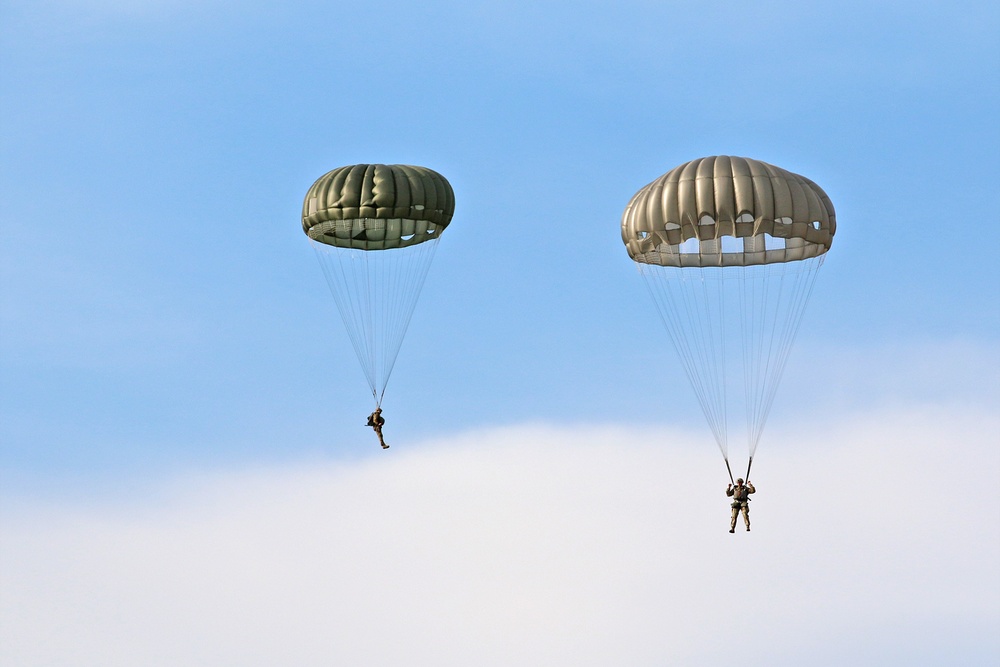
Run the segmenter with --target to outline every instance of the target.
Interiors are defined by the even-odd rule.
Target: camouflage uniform
[[[367,425],[374,429],[378,437],[380,444],[383,449],[387,449],[389,447],[383,439],[382,428],[385,422],[384,418],[381,415],[381,409],[378,409],[370,415],[369,414]]]
[[[735,532],[735,526],[740,512],[742,512],[747,531],[750,531],[749,508],[749,494],[755,493],[755,487],[750,483],[742,484],[742,480],[737,480],[737,485],[734,487],[730,485],[726,491],[726,495],[735,498],[731,504],[732,511],[731,520],[730,532]]]

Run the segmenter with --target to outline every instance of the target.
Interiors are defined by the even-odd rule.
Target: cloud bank
[[[391,451],[375,459],[183,477],[141,501],[102,507],[8,503],[3,515],[0,663],[12,665],[502,665],[715,664],[738,658],[746,665],[996,664],[1000,649],[995,629],[1000,621],[1000,532],[994,496],[1000,460],[996,445],[1000,419],[980,408],[948,408],[860,414],[819,432],[772,432],[755,465],[754,531],[729,534],[724,467],[706,434],[614,427],[578,429],[533,425],[476,433]]]

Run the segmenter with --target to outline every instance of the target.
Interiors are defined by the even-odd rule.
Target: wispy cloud
[[[290,467],[181,478],[156,500],[104,507],[8,506],[4,518],[0,657],[3,664],[216,665],[499,665],[716,664],[737,654],[745,664],[882,664],[908,659],[914,664],[984,664],[1000,656],[994,629],[1000,617],[1000,572],[994,560],[1000,541],[992,497],[1000,461],[995,445],[1000,419],[982,411],[951,408],[918,413],[862,414],[834,421],[807,437],[778,436],[758,464],[753,532],[730,535],[722,465],[708,439],[682,432],[532,427],[473,433],[363,462]]]

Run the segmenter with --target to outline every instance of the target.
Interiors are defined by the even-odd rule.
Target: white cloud
[[[986,664],[1000,657],[995,629],[1000,618],[1000,535],[994,498],[1000,459],[996,446],[1000,420],[982,410],[947,409],[860,415],[795,438],[779,434],[760,451],[755,473],[754,532],[729,534],[722,462],[707,435],[631,428],[575,429],[534,426],[476,433],[390,452],[373,460],[216,474],[178,480],[164,498],[114,507],[18,506],[9,503],[3,521],[0,663],[12,665],[502,665],[715,664],[738,657],[746,665],[851,664]]]

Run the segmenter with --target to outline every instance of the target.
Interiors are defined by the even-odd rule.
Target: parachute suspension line
[[[704,298],[700,301],[705,304],[705,319],[702,330],[709,335],[708,348],[712,357],[712,367],[718,379],[714,384],[716,390],[715,403],[718,414],[717,418],[721,424],[720,430],[728,453],[728,423],[726,369],[727,347],[725,337],[725,296],[724,285],[720,275],[713,279],[713,274],[720,271],[713,268],[706,268],[699,271],[699,277],[704,289]],[[718,323],[712,323],[710,303],[722,304],[717,313]],[[710,286],[715,286],[716,295],[709,295]]]
[[[756,382],[753,400],[748,396],[748,417],[753,426],[748,435],[749,454],[752,459],[760,440],[771,409],[808,301],[813,289],[818,271],[826,257],[822,256],[768,267],[769,271],[779,273],[779,279],[775,280],[764,274],[761,288],[763,319],[771,322],[771,332],[765,332],[763,324],[757,331],[769,341],[765,354],[761,339],[755,342],[758,358],[755,364],[762,377]],[[769,285],[774,285],[777,294],[770,294]]]
[[[760,436],[758,428],[761,402],[766,394],[767,376],[767,360],[770,356],[770,348],[773,344],[773,336],[768,335],[767,323],[775,318],[769,309],[772,304],[771,293],[772,274],[776,272],[770,264],[760,266],[744,267],[741,278],[744,291],[743,304],[747,311],[747,316],[742,333],[744,337],[744,367],[747,379],[745,399],[746,403],[745,409],[747,432],[747,445],[751,458]]]
[[[386,387],[439,240],[436,238],[416,245],[382,250],[368,250],[335,247],[317,242],[312,243],[331,291],[367,380],[377,407],[381,405]]]
[[[759,406],[763,394],[762,385],[767,383],[765,347],[769,347],[774,342],[766,330],[767,323],[773,318],[769,309],[770,301],[769,297],[771,284],[770,275],[773,271],[770,265],[742,267],[741,284],[744,291],[741,301],[741,307],[745,309],[745,317],[741,334],[743,338],[745,386],[745,410],[748,446],[751,456],[756,446]]]
[[[740,274],[741,296],[737,299],[740,311],[740,320],[743,324],[742,333],[742,344],[743,362],[742,367],[744,398],[753,395],[753,376],[752,365],[753,357],[752,352],[756,320],[755,293],[753,280],[748,280],[748,266],[742,266],[738,269]],[[748,438],[752,430],[752,421],[749,408],[744,413]]]
[[[358,281],[358,274],[347,250],[326,245],[310,239],[325,278],[343,320],[350,340],[360,361],[373,395],[377,399],[370,351],[371,345],[366,332],[370,330],[370,323],[365,322],[365,314],[371,311],[367,306],[369,289],[351,289]]]
[[[433,239],[417,245],[397,250],[384,251],[379,254],[398,253],[398,268],[385,273],[383,285],[382,302],[387,305],[385,320],[386,333],[383,338],[382,358],[384,362],[382,387],[379,397],[380,403],[400,349],[403,338],[412,318],[421,291],[431,264],[439,239]]]
[[[697,366],[707,369],[703,377],[698,379],[706,396],[707,414],[712,424],[712,428],[725,458],[728,456],[728,431],[727,427],[724,380],[725,376],[725,354],[724,345],[719,344],[723,333],[719,329],[717,320],[721,310],[713,309],[709,289],[709,274],[703,269],[698,269],[693,273],[681,273],[682,281],[679,285],[681,300],[687,311],[687,321],[695,323],[688,334],[693,338],[692,343],[700,358],[695,360],[695,375],[698,376]]]
[[[379,282],[378,272],[381,267],[379,262],[368,258],[369,252],[352,253],[340,251],[347,260],[348,265],[356,271],[356,280],[363,281],[364,288],[358,291],[359,298],[363,300],[363,306],[360,311],[363,320],[362,329],[365,335],[366,367],[372,369],[370,382],[377,407],[380,403],[381,396],[376,396],[377,381],[378,375],[375,331],[376,325],[376,309],[379,301],[376,297],[376,287]]]
[[[726,368],[730,363],[730,348],[741,349],[742,363],[743,396],[740,405],[744,414],[749,459],[751,463],[758,446],[819,268],[824,258],[820,256],[803,260],[751,266],[672,267],[637,262],[637,266],[651,295],[728,468],[728,411],[736,408],[738,389],[728,387]]]
[[[727,457],[726,456],[725,460],[727,471],[729,475],[730,480],[732,484],[735,484],[732,473],[730,465]]]
[[[720,304],[718,327],[713,327],[710,321],[708,331],[717,331],[720,339],[710,341],[711,349],[720,355],[720,361],[716,385],[721,389],[721,394],[718,398],[718,403],[722,425],[721,430],[726,443],[724,457],[728,466],[728,404],[727,400],[728,386],[726,376],[728,347],[725,334],[726,328],[726,315],[727,309],[725,301],[726,294],[724,276],[722,266],[722,253],[718,257],[718,268],[704,268],[704,276],[710,278],[715,274],[715,282],[717,293],[715,302]],[[716,223],[714,240],[717,247],[721,248],[720,232],[722,228]],[[705,305],[712,304],[712,299],[704,299]]]
[[[739,284],[741,288],[741,293],[737,299],[740,311],[742,352],[743,356],[742,370],[744,385],[744,397],[745,405],[744,414],[748,446],[752,446],[754,423],[752,415],[752,397],[756,394],[755,389],[756,385],[755,378],[760,377],[756,370],[757,356],[752,353],[757,347],[757,341],[761,339],[757,334],[757,323],[759,318],[763,322],[763,317],[757,318],[760,311],[757,301],[756,281],[754,281],[751,267],[741,266],[739,270]]]
[[[783,336],[787,329],[787,322],[781,321],[780,304],[787,303],[792,307],[788,297],[783,298],[788,286],[790,272],[794,273],[796,268],[783,263],[779,267],[767,266],[768,271],[780,274],[777,280],[769,280],[765,277],[766,284],[763,297],[765,311],[769,311],[772,301],[772,290],[776,292],[773,296],[773,307],[776,313],[774,317],[770,317],[770,330],[765,335],[768,342],[765,354],[761,345],[762,358],[759,366],[764,376],[757,386],[758,392],[751,406],[755,428],[750,435],[751,439],[748,445],[751,461],[757,447],[779,383],[780,371],[784,365],[780,362],[790,348],[791,341]]]
[[[714,356],[710,347],[704,340],[706,324],[710,312],[703,301],[690,294],[698,288],[700,281],[689,280],[687,275],[679,273],[680,281],[663,280],[663,284],[667,287],[669,295],[663,304],[665,310],[674,312],[674,322],[679,332],[677,338],[684,342],[684,355],[687,359],[695,380],[692,384],[699,395],[701,405],[717,443],[724,456],[729,452],[726,432],[722,430],[719,418],[718,392],[713,390],[715,383],[710,380],[718,376],[717,367],[713,362]],[[699,374],[698,368],[706,369]],[[665,268],[664,272],[673,271]]]
[[[677,351],[686,374],[723,457],[728,458],[728,451],[724,383],[724,347],[717,338],[722,336],[716,321],[720,316],[717,306],[713,308],[710,299],[705,298],[709,293],[710,282],[720,291],[722,287],[718,281],[708,281],[702,271],[637,263],[638,268],[652,297],[672,343]]]
[[[750,473],[752,465],[753,460],[753,456],[751,454],[748,461],[748,465],[746,475],[744,479],[749,483],[750,479]]]
[[[758,446],[807,303],[824,256],[804,260],[778,264],[744,267],[740,269],[741,296],[740,301],[742,346],[744,358],[744,382],[748,448],[751,458]]]
[[[725,315],[727,308],[724,302],[725,298],[725,286],[722,277],[722,266],[715,270],[719,275],[717,281],[719,296],[719,301],[722,305],[720,316],[720,338],[718,348],[723,356],[722,363],[722,368],[719,376],[720,380],[719,384],[722,388],[723,393],[720,405],[722,406],[723,429],[728,439],[728,415],[727,400],[728,384],[725,378],[727,377],[726,366],[726,356],[729,352],[724,335],[726,328],[726,320]]]

